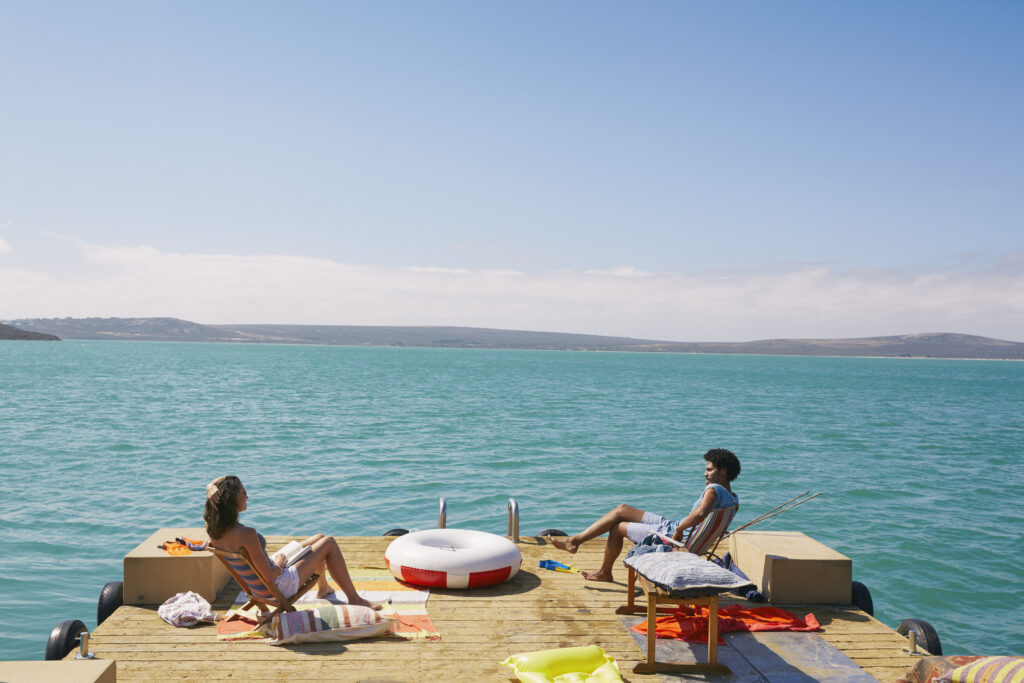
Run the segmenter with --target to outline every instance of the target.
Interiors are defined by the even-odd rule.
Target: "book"
[[[296,541],[291,541],[276,552],[274,556],[281,555],[285,558],[284,566],[287,567],[292,565],[300,559],[312,552],[312,546],[303,546]]]
[[[658,537],[666,544],[674,545],[674,546],[685,549],[685,544],[675,540],[669,536],[658,534]]]

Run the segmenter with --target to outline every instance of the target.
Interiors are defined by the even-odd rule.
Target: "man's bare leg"
[[[625,504],[619,504],[592,524],[584,531],[569,537],[545,537],[549,542],[557,548],[572,553],[576,553],[580,545],[606,532],[611,532],[619,524],[631,522],[641,522],[644,511]],[[616,555],[621,551],[622,537],[618,537],[619,550]],[[610,535],[609,543],[613,542]],[[624,527],[621,534],[625,534]],[[606,556],[608,551],[606,546]]]
[[[586,580],[608,582],[613,582],[612,569],[623,548],[623,544],[627,529],[627,522],[621,522],[610,529],[608,540],[605,547],[604,556],[600,569],[595,572],[582,571],[581,574]]]

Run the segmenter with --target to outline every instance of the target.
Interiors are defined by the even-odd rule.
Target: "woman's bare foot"
[[[583,578],[590,581],[607,582],[613,582],[612,573],[600,571],[592,572],[580,571]]]
[[[545,539],[550,543],[557,548],[568,552],[574,555],[577,551],[579,546],[571,542],[571,537],[545,536]]]
[[[327,588],[320,588],[317,592],[317,597],[321,599],[325,598],[333,594],[335,591],[328,586]]]
[[[350,605],[358,606],[362,606],[369,607],[375,610],[382,610],[382,605],[377,603],[373,603],[359,596],[353,600],[349,600]]]

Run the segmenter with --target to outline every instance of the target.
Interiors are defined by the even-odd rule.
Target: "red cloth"
[[[820,629],[820,625],[815,616],[809,612],[802,620],[788,611],[774,607],[745,607],[737,603],[718,609],[718,632],[751,631],[816,631]],[[709,611],[707,607],[699,606],[682,606],[671,614],[656,618],[656,635],[660,638],[672,638],[692,642],[707,642],[708,622]],[[646,620],[632,627],[635,632],[647,634],[647,624]],[[719,644],[724,644],[725,640],[720,637]]]

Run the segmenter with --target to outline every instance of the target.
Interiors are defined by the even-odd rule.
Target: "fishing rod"
[[[746,524],[752,524],[767,518],[770,515],[778,511],[782,512],[781,509],[800,498],[808,495],[811,491],[805,491],[779,505],[760,515]]]
[[[822,491],[808,496],[809,491],[806,491],[741,526],[723,535],[721,540],[753,525],[759,523],[822,495]]]
[[[733,534],[777,515],[821,495],[821,491],[805,498],[811,492],[805,491],[776,507],[750,521],[734,530],[724,534],[717,539],[710,550],[710,554],[714,555],[721,543]]]

